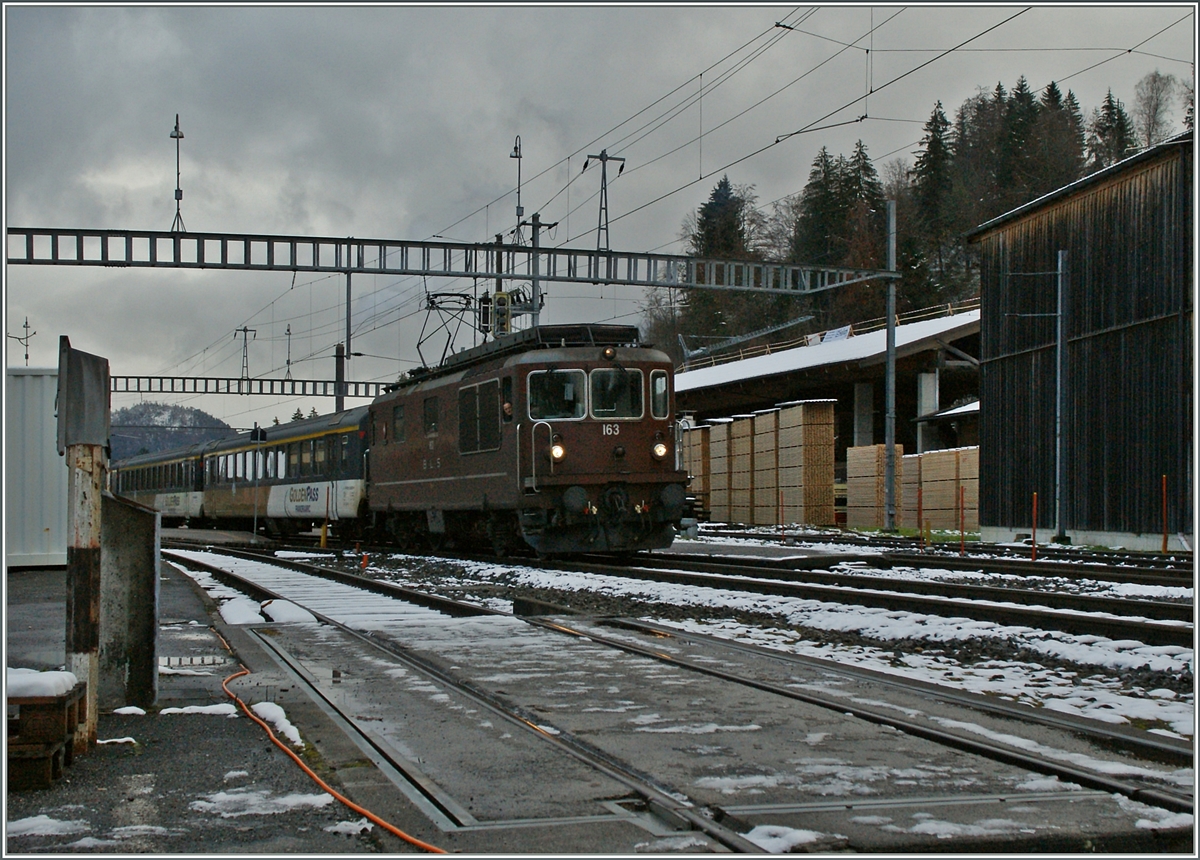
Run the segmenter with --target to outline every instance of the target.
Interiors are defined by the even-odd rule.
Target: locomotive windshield
[[[532,419],[575,419],[584,417],[586,409],[585,394],[586,378],[582,370],[551,370],[530,372],[528,379],[529,403],[529,414]]]
[[[619,366],[612,368],[596,369],[591,372],[591,400],[593,417],[602,419],[621,418],[641,418],[643,411],[643,378],[641,370],[629,370]]]

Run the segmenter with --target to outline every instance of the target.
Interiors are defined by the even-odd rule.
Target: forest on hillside
[[[967,299],[978,295],[977,261],[962,236],[978,225],[1162,141],[1180,131],[1168,123],[1174,105],[1183,105],[1185,130],[1194,126],[1194,90],[1191,83],[1156,71],[1139,81],[1131,110],[1109,91],[1101,104],[1086,115],[1071,90],[1064,93],[1054,81],[1036,93],[1022,75],[1010,89],[1000,84],[965,101],[949,116],[940,101],[933,107],[913,162],[898,157],[877,169],[861,139],[849,155],[819,150],[803,190],[760,208],[755,187],[734,184],[726,174],[714,187],[707,202],[685,218],[681,235],[689,255],[701,258],[768,261],[869,269],[886,268],[886,200],[897,201],[897,312]],[[643,335],[682,363],[681,335],[690,350],[795,321],[789,327],[748,340],[742,345],[781,340],[884,316],[885,291],[877,284],[864,283],[799,297],[697,289],[648,291],[643,306]]]

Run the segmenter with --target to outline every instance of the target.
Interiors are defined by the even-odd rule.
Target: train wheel
[[[510,516],[491,514],[488,519],[486,527],[493,554],[500,558],[507,557],[512,551],[516,542],[517,526]]]
[[[439,533],[429,532],[427,536],[427,540],[431,550],[434,552],[440,552],[447,546],[447,537],[445,533]]]

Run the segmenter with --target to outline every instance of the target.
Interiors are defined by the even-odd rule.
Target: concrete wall
[[[157,697],[158,662],[156,645],[157,639],[159,594],[160,514],[150,509],[104,492],[102,498],[99,675],[98,705],[104,710],[133,704],[144,708],[153,705]]]

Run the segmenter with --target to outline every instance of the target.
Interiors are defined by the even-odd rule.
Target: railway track
[[[908,554],[926,551],[931,554],[958,554],[959,544],[953,541],[941,541],[925,547],[920,539],[895,535],[869,535],[843,531],[822,532],[818,531],[785,532],[727,528],[714,528],[701,525],[701,536],[726,537],[791,545],[812,542],[883,550],[900,554]],[[1037,558],[1047,562],[1076,563],[1083,565],[1125,566],[1176,571],[1183,575],[1190,575],[1194,568],[1194,554],[1190,552],[1155,553],[1120,550],[1096,550],[1039,543],[1036,552]],[[1020,546],[989,544],[969,540],[966,544],[967,556],[1032,562],[1033,549],[1031,545]]]
[[[1080,767],[1078,754],[1031,753],[1011,737],[1012,724],[1037,725],[1039,733],[1054,732],[1064,746],[1082,742],[1090,748],[1118,749],[1154,761],[1191,762],[1191,744],[1131,730],[1121,730],[1061,714],[1039,714],[1024,706],[1008,706],[977,696],[813,660],[775,653],[623,619],[532,619],[526,621],[550,634],[569,637],[670,665],[675,669],[758,691],[776,701],[785,700],[856,718],[943,746],[1101,791],[1113,793],[1178,812],[1192,812],[1192,799],[1184,792],[1149,779],[1119,779],[1104,775],[1103,768]],[[263,599],[284,599],[305,605],[325,623],[383,652],[540,737],[627,787],[638,797],[639,808],[702,832],[729,850],[752,850],[737,831],[718,822],[738,820],[711,799],[689,798],[668,780],[656,777],[569,729],[547,727],[544,710],[515,702],[509,692],[463,678],[436,658],[420,657],[419,648],[393,640],[385,630],[383,596],[420,607],[420,612],[468,618],[499,615],[495,611],[294,560],[284,560],[244,552],[224,553],[231,559],[215,563],[190,553],[168,556],[189,567],[205,567]],[[822,677],[834,672],[873,692],[847,698],[846,691],[828,692],[794,683],[800,668]],[[382,596],[370,619],[337,617],[347,611],[342,588],[363,588]],[[401,774],[413,768],[387,754],[387,746],[366,737],[361,741]],[[422,801],[454,819],[454,807],[434,792]],[[931,709],[929,702],[959,718],[922,719],[913,715]],[[314,674],[281,653],[279,659],[300,679]],[[961,727],[981,720],[997,720],[993,730],[979,734]],[[409,614],[402,623],[410,629],[430,622],[429,616]],[[423,777],[418,772],[405,777],[420,793]],[[327,692],[313,691],[333,708]],[[469,816],[454,826],[471,826]],[[341,717],[354,724],[353,713]],[[271,637],[276,652],[279,638]]]
[[[834,602],[1062,631],[1078,635],[1093,635],[1116,639],[1137,639],[1148,644],[1189,647],[1193,641],[1192,606],[1186,603],[1105,597],[869,575],[865,573],[831,572],[812,568],[852,564],[878,564],[878,559],[852,556],[815,558],[810,562],[701,558],[680,554],[653,554],[614,564],[611,560],[527,562],[530,566],[614,575],[694,586],[720,588],[763,594]],[[970,564],[956,568],[966,571],[979,570]]]

